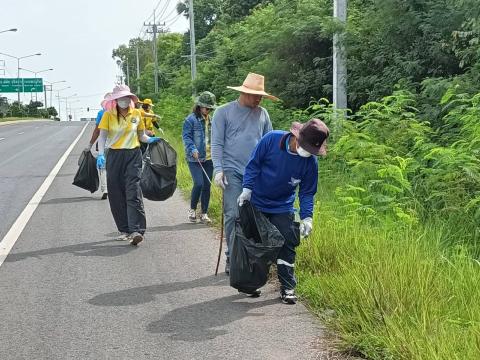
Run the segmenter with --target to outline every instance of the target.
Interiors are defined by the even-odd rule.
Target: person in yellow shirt
[[[142,121],[144,122],[145,127],[145,131],[148,136],[155,136],[155,131],[154,127],[159,129],[158,121],[160,118],[160,116],[153,113],[152,107],[154,106],[151,99],[147,98],[140,102],[141,106],[142,117]],[[147,146],[146,144],[141,144],[141,150],[143,154],[146,150]]]
[[[159,137],[150,137],[146,134],[141,112],[134,108],[134,103],[138,101],[138,97],[131,93],[129,87],[125,85],[117,85],[110,96],[106,100],[105,106],[106,110],[98,127],[100,131],[98,139],[99,154],[97,158],[97,168],[105,168],[105,145],[108,140],[109,147],[107,169],[107,184],[109,191],[108,197],[111,211],[120,235],[117,240],[127,240],[133,245],[138,245],[144,238],[146,223],[142,194],[140,186],[140,180],[142,169],[142,160],[140,148],[140,143],[152,143],[158,141]]]

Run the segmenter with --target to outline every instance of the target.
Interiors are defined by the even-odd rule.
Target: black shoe
[[[282,289],[280,293],[280,296],[283,303],[288,304],[296,304],[297,298],[293,289],[289,289],[285,290]]]
[[[249,296],[250,297],[255,298],[260,297],[261,293],[261,290],[259,289],[251,291],[239,290],[237,291],[240,293],[245,294]]]
[[[108,193],[105,192],[105,194],[104,192],[101,198],[103,200],[107,199],[108,197]]]
[[[225,269],[226,276],[227,275],[231,274],[230,273],[230,261],[228,257],[226,260]]]

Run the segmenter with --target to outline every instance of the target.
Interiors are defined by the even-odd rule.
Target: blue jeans
[[[198,162],[188,162],[188,164],[193,181],[193,186],[191,194],[191,209],[196,209],[201,196],[201,208],[202,214],[206,214],[209,206],[211,185],[210,182],[212,178],[213,170],[213,165],[212,160],[206,160],[202,165],[209,178],[207,178]]]
[[[279,231],[285,239],[285,242],[277,257],[277,272],[280,283],[283,290],[288,290],[296,288],[296,280],[294,274],[294,266],[296,254],[295,248],[300,244],[300,234],[298,226],[294,222],[294,214],[286,213],[277,214],[263,213],[268,219]]]
[[[225,233],[227,245],[226,254],[227,260],[229,257],[229,250],[233,242],[234,231],[235,221],[238,216],[238,207],[237,200],[241,193],[243,188],[243,175],[237,172],[229,170],[224,170],[224,176],[226,177],[228,184],[224,191],[224,213]]]

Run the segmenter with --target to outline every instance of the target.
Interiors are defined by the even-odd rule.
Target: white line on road
[[[0,243],[0,266],[2,265],[14,245],[39,204],[66,160],[73,149],[83,134],[88,124],[87,122],[78,136],[72,143],[56,164],[32,198]]]
[[[19,135],[24,134],[24,132],[20,132],[18,133]]]
[[[0,138],[0,141],[5,140],[5,138]]]

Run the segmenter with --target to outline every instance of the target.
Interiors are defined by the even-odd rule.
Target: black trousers
[[[296,248],[300,243],[300,234],[298,228],[294,222],[294,214],[286,213],[275,214],[267,213],[263,213],[269,220],[278,229],[285,239],[285,242],[277,257],[277,272],[279,281],[283,290],[295,289],[297,283],[295,278],[294,269],[296,254]]]
[[[130,233],[137,232],[144,234],[146,227],[146,221],[143,203],[143,198],[140,186],[140,181],[142,169],[142,160],[140,148],[134,149],[109,149],[107,167],[107,184],[109,193],[108,197],[112,214],[119,232]]]

